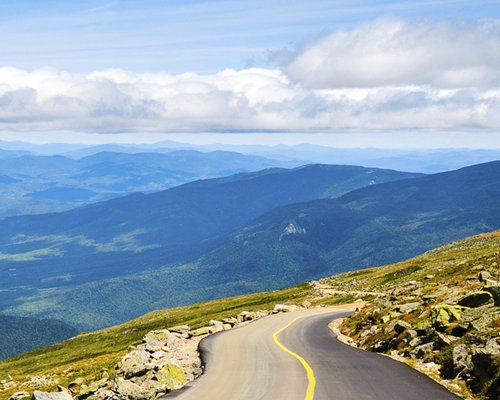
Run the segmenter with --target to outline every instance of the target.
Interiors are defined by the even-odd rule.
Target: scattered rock
[[[141,386],[131,381],[120,378],[116,380],[113,389],[119,396],[121,398],[129,400],[146,400],[151,398],[149,392],[145,386]]]
[[[308,309],[312,307],[312,303],[309,301],[308,300],[304,300],[301,304],[301,308],[302,307],[306,309]]]
[[[190,330],[190,327],[186,325],[179,325],[181,326],[177,326],[170,328],[169,327],[169,331],[173,333],[177,333],[183,335],[188,334]]]
[[[431,343],[427,343],[417,346],[409,353],[410,357],[415,358],[421,359],[426,357],[433,352],[434,348],[434,342],[429,342]]]
[[[460,320],[462,313],[463,308],[460,306],[451,305],[447,304],[440,304],[432,307],[431,317],[432,325],[439,329],[444,329],[450,326],[452,322],[456,322]]]
[[[204,335],[208,335],[210,332],[210,327],[202,327],[190,332],[193,337],[195,337]]]
[[[229,325],[233,327],[234,326],[238,323],[238,320],[236,318],[232,317],[228,318],[221,319],[223,320],[221,321],[225,324]]]
[[[432,325],[431,321],[428,319],[422,319],[416,324],[415,324],[413,328],[418,332],[416,333],[420,336],[423,336],[427,334],[427,331]]]
[[[386,315],[388,314],[384,315],[381,317],[381,321],[382,323],[386,323],[390,321],[391,318],[390,315]]]
[[[238,313],[237,319],[239,322],[243,322],[250,321],[257,319],[257,316],[255,312],[246,311],[242,311],[239,315]]]
[[[387,341],[381,340],[379,341],[378,341],[371,346],[370,350],[377,352],[383,352],[387,351],[388,347],[388,345]]]
[[[417,337],[418,335],[416,330],[411,329],[407,329],[405,336],[405,339],[410,340],[411,340]]]
[[[71,396],[68,392],[47,392],[35,390],[33,394],[33,400],[73,400]]]
[[[274,307],[274,311],[279,312],[293,312],[299,309],[298,308],[296,305],[277,304]]]
[[[396,306],[396,311],[403,313],[407,313],[411,312],[415,310],[420,306],[420,302],[411,302],[413,303],[408,303]]]
[[[152,353],[157,351],[164,350],[164,348],[167,344],[167,339],[170,333],[168,330],[164,329],[165,330],[158,330],[152,331],[148,333],[143,337],[143,341],[146,346],[146,350]]]
[[[486,282],[486,280],[491,279],[491,274],[487,271],[480,271],[478,275],[478,279],[482,282]]]
[[[123,371],[125,378],[131,378],[143,374],[150,368],[149,363],[150,357],[150,353],[144,350],[133,350],[125,355],[122,359],[120,363],[118,364],[118,368]]]
[[[212,320],[209,322],[209,326],[210,332],[211,334],[223,331],[224,330],[224,326],[223,322],[214,320]]]
[[[493,297],[491,293],[487,291],[478,291],[470,294],[464,297],[458,301],[458,304],[462,306],[473,308],[486,304],[492,301]]]
[[[411,325],[404,321],[400,320],[396,322],[393,329],[399,334],[403,332],[408,329],[411,329]]]
[[[80,392],[80,388],[84,382],[85,382],[83,378],[78,378],[68,384],[68,390],[73,394],[79,393]]]
[[[176,390],[180,388],[185,385],[187,381],[182,369],[175,365],[171,364],[167,364],[159,371],[155,375],[156,380],[167,387],[170,390]]]
[[[495,285],[484,286],[483,291],[489,292],[492,296],[495,302],[495,305],[498,306],[500,305],[500,285],[495,284]]]

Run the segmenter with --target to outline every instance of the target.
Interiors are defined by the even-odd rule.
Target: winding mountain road
[[[455,400],[459,398],[422,374],[401,363],[384,356],[353,348],[338,341],[328,326],[333,319],[348,315],[352,310],[344,308],[307,310],[291,313],[274,315],[256,321],[246,326],[209,337],[202,342],[206,363],[206,373],[182,390],[165,397],[179,400]]]

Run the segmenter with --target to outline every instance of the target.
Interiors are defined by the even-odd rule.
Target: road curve
[[[205,374],[182,390],[164,397],[179,400],[454,400],[459,398],[422,374],[403,364],[381,355],[353,348],[336,340],[328,325],[334,319],[349,314],[352,310],[344,308],[307,310],[291,313],[273,315],[256,321],[244,327],[214,335],[202,341],[206,364]]]

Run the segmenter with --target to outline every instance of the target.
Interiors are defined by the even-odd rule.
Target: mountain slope
[[[224,245],[199,260],[200,270],[209,270],[212,277],[232,276],[243,280],[261,277],[288,276],[290,283],[319,276],[323,274],[398,261],[452,240],[495,229],[500,228],[500,162],[492,162],[445,173],[428,176],[412,180],[404,180],[360,189],[349,193],[337,199],[326,199],[282,207],[272,211],[233,234]]]
[[[10,357],[17,354],[48,345],[70,338],[78,334],[76,329],[59,320],[53,319],[42,319],[42,320],[31,318],[2,315],[0,315],[0,359]]]
[[[195,182],[150,195],[137,194],[61,213],[7,218],[0,222],[0,270],[4,276],[0,288],[10,288],[10,293],[0,291],[0,307],[11,312],[45,317],[64,310],[65,300],[53,302],[46,297],[63,295],[78,299],[84,308],[90,304],[97,306],[88,316],[71,314],[79,328],[95,327],[118,322],[146,310],[128,305],[124,315],[117,312],[115,319],[109,319],[112,310],[101,312],[93,299],[83,299],[80,292],[71,290],[80,285],[137,273],[191,260],[217,245],[218,239],[274,208],[283,205],[320,198],[335,197],[357,188],[375,183],[418,176],[419,175],[387,170],[368,169],[360,167],[313,165],[290,170],[275,169]],[[82,293],[93,293],[92,298],[100,298],[92,288]]]
[[[208,324],[210,320],[219,320],[236,315],[244,310],[271,310],[276,303],[300,304],[305,298],[315,305],[328,305],[352,302],[358,297],[369,301],[374,298],[374,293],[380,296],[367,308],[368,312],[346,321],[347,328],[368,330],[383,315],[374,310],[380,300],[403,303],[407,294],[418,298],[412,301],[430,301],[434,304],[458,297],[472,288],[479,289],[484,285],[477,279],[479,273],[486,268],[497,281],[500,277],[498,271],[500,240],[500,230],[450,244],[397,264],[340,274],[324,280],[277,291],[260,293],[218,300],[171,309],[158,310],[120,325],[93,332],[80,334],[74,339],[8,359],[0,361],[0,381],[9,380],[8,374],[12,375],[12,385],[0,389],[0,399],[8,399],[13,393],[22,389],[33,376],[50,376],[50,381],[43,381],[31,389],[54,390],[57,384],[65,385],[81,376],[88,382],[100,379],[102,369],[111,374],[115,369],[115,365],[127,351],[130,345],[139,344],[143,336],[151,330],[170,328],[184,323],[195,329]],[[474,336],[498,335],[498,324],[478,333],[473,327],[468,333]],[[443,349],[432,354],[436,361],[442,360]],[[401,314],[395,313],[387,324],[394,324]],[[402,317],[425,317],[411,311]],[[422,292],[418,294],[411,291],[412,285],[418,285]],[[417,297],[427,295],[427,300]],[[392,330],[385,333],[393,335]]]
[[[12,313],[31,313],[34,308],[42,316],[66,314],[73,325],[89,319],[99,327],[125,319],[134,312],[141,313],[152,309],[183,304],[225,296],[279,288],[341,271],[399,261],[446,242],[500,227],[500,161],[441,174],[371,186],[348,193],[337,199],[325,199],[279,207],[258,218],[215,243],[216,247],[188,263],[182,263],[141,272],[136,268],[133,275],[96,281],[86,281],[75,290],[69,285],[28,292],[20,304],[13,304],[7,310]],[[110,305],[109,310],[103,309],[98,305],[104,303]]]

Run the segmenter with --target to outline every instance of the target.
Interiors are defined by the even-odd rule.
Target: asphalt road
[[[178,400],[365,400],[455,400],[459,398],[422,374],[401,363],[384,356],[356,349],[337,341],[328,326],[333,319],[347,315],[350,311],[345,309],[330,310],[318,309],[275,315],[258,320],[244,327],[211,336],[202,342],[206,364],[206,373],[179,392],[166,396]]]

